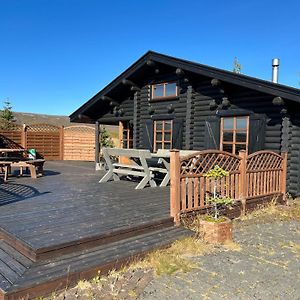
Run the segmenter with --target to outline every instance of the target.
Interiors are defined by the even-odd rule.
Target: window
[[[119,129],[120,127],[120,134],[119,132],[120,138],[121,148],[133,148],[133,125],[128,122],[120,122]]]
[[[178,94],[178,90],[177,85],[174,81],[173,83],[164,83],[152,85],[152,99],[173,98],[176,97]]]
[[[154,145],[153,149],[155,153],[158,149],[171,149],[172,147],[172,143],[173,121],[171,120],[156,120],[158,121],[154,121]]]
[[[249,128],[249,116],[242,116],[240,117],[227,117],[221,118],[221,136],[220,149],[237,155],[240,150],[245,150],[248,152]]]

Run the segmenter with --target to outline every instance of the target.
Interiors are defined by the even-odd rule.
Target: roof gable
[[[204,76],[217,79],[232,84],[280,97],[288,100],[295,101],[300,103],[300,90],[289,86],[279,84],[237,73],[232,72],[186,60],[170,56],[152,51],[148,51],[139,59],[117,77],[110,83],[73,113],[70,116],[71,121],[75,119],[79,114],[83,114],[88,109],[96,102],[119,85],[122,84],[122,80],[126,79],[131,76],[140,69],[147,64],[148,61],[152,61],[174,67],[175,68],[180,68],[185,71]]]

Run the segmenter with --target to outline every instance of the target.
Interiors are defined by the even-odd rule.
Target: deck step
[[[5,242],[2,238],[0,241],[0,291],[4,291],[10,288],[14,283],[19,281],[21,277],[32,265],[33,261],[29,259],[16,250]]]
[[[34,262],[22,277],[15,281],[13,286],[4,288],[6,299],[14,299],[26,295],[30,295],[30,298],[48,294],[52,291],[62,289],[75,283],[80,279],[94,277],[100,269],[102,274],[112,269],[120,267],[135,257],[142,256],[155,249],[166,247],[176,240],[180,238],[193,235],[192,232],[183,228],[173,227],[166,227],[118,241],[77,252],[63,255],[54,259],[50,259],[42,261]]]
[[[134,226],[126,226],[111,230],[101,234],[96,235],[92,235],[66,243],[62,242],[55,245],[37,249],[35,249],[20,239],[1,229],[0,236],[6,243],[31,260],[36,261],[43,260],[70,253],[117,241],[149,232],[159,229],[168,227],[172,227],[174,223],[172,218],[167,217],[162,219],[153,220],[150,222],[143,222]]]

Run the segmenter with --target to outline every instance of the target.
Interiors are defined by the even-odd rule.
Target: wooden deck
[[[0,275],[2,295],[3,299],[13,299],[21,295],[35,296],[48,293],[57,288],[64,288],[67,283],[78,280],[81,276],[88,277],[93,276],[99,269],[104,270],[124,262],[134,255],[140,255],[152,249],[166,245],[179,237],[190,233],[182,229],[173,227],[169,211],[169,187],[146,188],[142,190],[134,190],[136,183],[128,181],[112,182],[98,184],[101,174],[94,171],[94,164],[86,162],[46,162],[44,178],[32,179],[28,177],[18,178],[9,178],[9,183],[0,185]]]

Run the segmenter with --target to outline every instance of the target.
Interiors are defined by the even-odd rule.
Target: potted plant
[[[205,174],[203,175],[208,179],[210,177],[212,185],[212,193],[207,193],[206,202],[211,205],[208,213],[200,222],[200,228],[203,234],[203,237],[206,242],[213,243],[223,243],[232,240],[232,223],[230,219],[222,215],[221,212],[224,208],[229,208],[234,202],[234,200],[226,196],[221,196],[217,191],[221,184],[221,179],[225,177],[229,176],[229,172],[216,165],[216,166]]]

